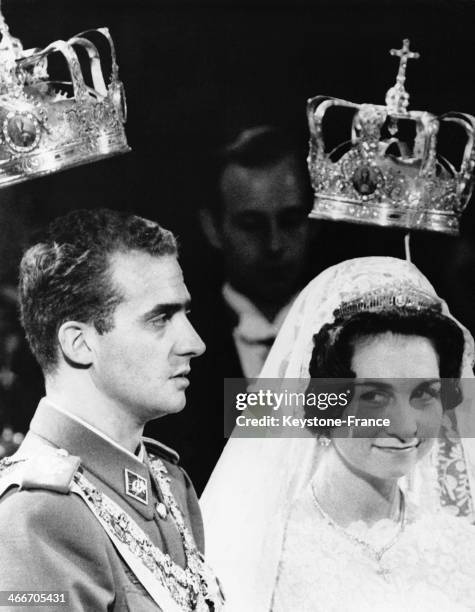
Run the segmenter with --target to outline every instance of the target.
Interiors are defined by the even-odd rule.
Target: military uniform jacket
[[[55,610],[65,609],[91,612],[112,611],[156,612],[160,609],[122,559],[103,528],[81,497],[70,492],[65,483],[72,476],[53,470],[44,473],[44,464],[37,467],[31,458],[49,456],[58,458],[58,452],[80,458],[80,470],[87,480],[104,493],[133,519],[155,546],[169,554],[172,560],[183,568],[186,563],[183,540],[168,512],[164,512],[163,497],[151,473],[149,462],[158,456],[168,472],[171,490],[199,549],[203,551],[204,545],[202,520],[195,492],[187,476],[177,464],[178,455],[153,440],[144,439],[144,462],[105,439],[99,434],[42,400],[32,421],[30,430],[14,459],[29,458],[23,487],[9,486],[0,499],[0,590],[68,592],[69,603],[66,608],[50,607]]]

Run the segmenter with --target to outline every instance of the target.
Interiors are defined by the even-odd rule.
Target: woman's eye
[[[414,399],[425,401],[427,402],[432,400],[441,398],[441,391],[440,387],[430,387],[428,388],[416,389],[412,395]]]
[[[360,395],[360,400],[370,403],[378,404],[385,403],[388,399],[388,395],[380,391],[366,391]]]

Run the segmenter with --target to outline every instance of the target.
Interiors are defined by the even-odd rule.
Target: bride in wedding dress
[[[472,377],[473,339],[453,318],[426,278],[411,263],[393,258],[373,257],[346,261],[325,271],[310,283],[298,297],[272,349],[260,378],[266,378],[299,379],[303,390],[318,389],[322,379],[346,379],[346,388],[352,387],[349,405],[324,416],[388,419],[384,425],[307,430],[307,438],[230,439],[202,497],[207,542],[207,557],[223,582],[228,611],[265,612],[365,610],[475,610],[475,531],[472,525],[475,454],[471,387],[458,379]]]

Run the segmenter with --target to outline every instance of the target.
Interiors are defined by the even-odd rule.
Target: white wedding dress
[[[400,532],[400,526],[389,520],[380,521],[370,528],[361,522],[353,524],[345,530],[334,525],[322,516],[315,505],[310,484],[294,503],[285,530],[282,552],[271,609],[275,612],[372,612],[379,610],[386,612],[466,612],[475,610],[475,530],[460,519],[450,516],[443,512],[433,513],[422,512],[409,502],[406,514],[407,519],[404,529]],[[394,542],[378,561],[373,551],[380,550],[384,544]],[[359,539],[369,543],[370,549],[361,544]]]
[[[475,560],[475,528],[468,522],[474,520],[475,462],[475,390],[472,384],[464,401],[445,422],[432,451],[401,484],[420,509],[409,506],[407,525],[378,565],[363,547],[324,520],[312,503],[309,485],[320,458],[321,449],[309,431],[307,438],[240,438],[234,435],[226,446],[201,499],[207,544],[205,555],[224,585],[227,612],[311,612],[394,611],[440,612],[475,609]],[[326,324],[334,321],[334,312],[343,302],[388,287],[397,296],[408,287],[425,293],[441,303],[443,315],[451,316],[448,308],[419,270],[407,261],[385,257],[368,257],[345,261],[324,271],[300,293],[282,327],[261,373],[260,379],[280,379],[284,388],[288,379],[298,380],[302,392],[307,388],[314,335]],[[473,382],[474,342],[470,333],[458,323],[464,334],[465,344],[462,375]],[[379,543],[388,541],[385,531],[391,525],[379,524],[363,535]]]

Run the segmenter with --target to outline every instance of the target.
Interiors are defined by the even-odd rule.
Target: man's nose
[[[179,353],[188,355],[192,357],[201,356],[205,351],[207,347],[189,320],[186,318],[184,325],[182,330],[178,332],[180,336],[177,343]]]
[[[269,252],[275,254],[281,252],[284,246],[284,238],[281,229],[278,224],[277,220],[271,219],[269,223],[268,229],[267,242],[267,247]]]
[[[391,424],[386,428],[386,432],[390,435],[395,436],[401,440],[408,440],[418,436],[418,427],[417,410],[413,407],[408,399],[400,399],[395,402],[388,416]]]

